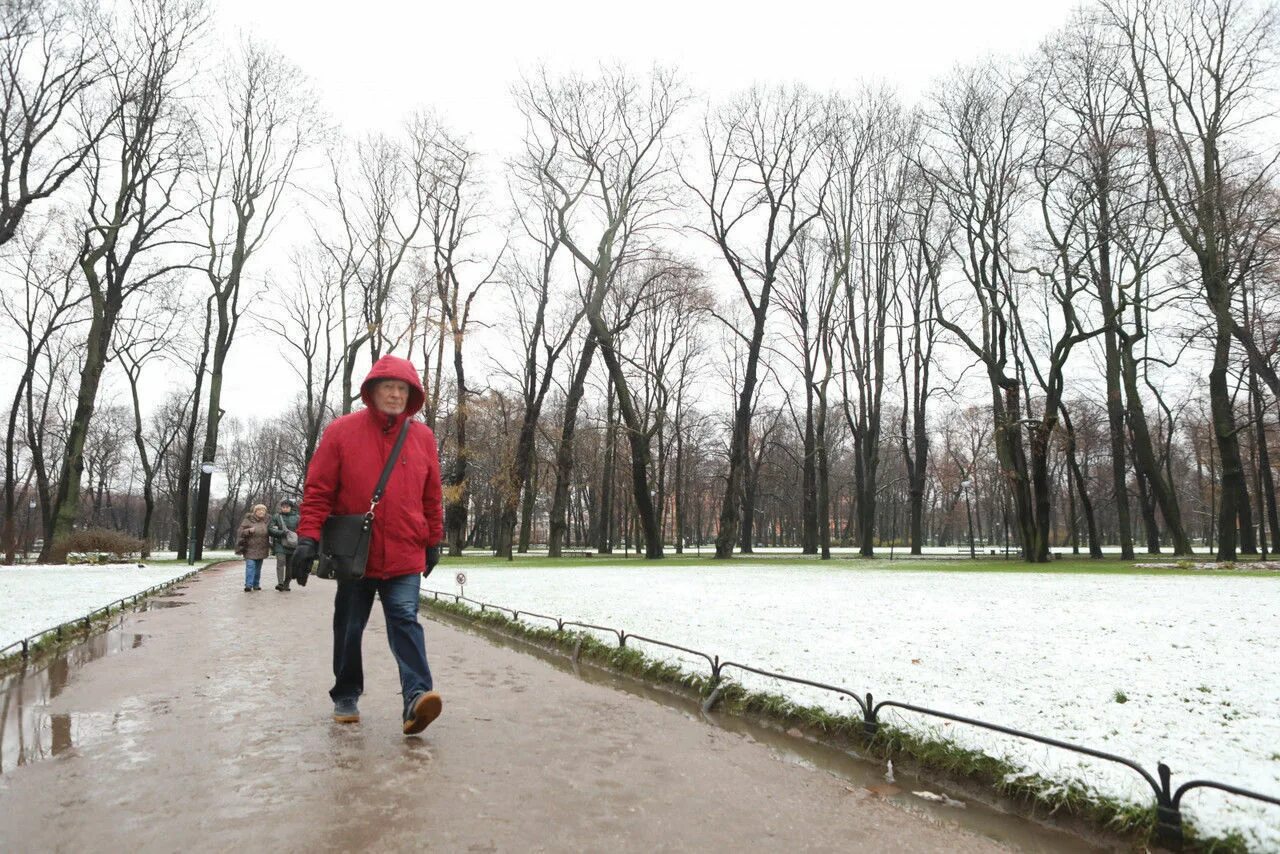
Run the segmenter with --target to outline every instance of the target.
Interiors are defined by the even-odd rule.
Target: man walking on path
[[[442,494],[438,450],[433,431],[422,422],[412,422],[376,510],[363,579],[337,582],[333,622],[334,720],[345,723],[359,722],[357,702],[363,690],[361,639],[376,595],[381,600],[390,647],[398,667],[404,701],[404,734],[421,733],[440,713],[443,701],[433,689],[418,612],[421,576],[429,574],[438,561],[443,533]],[[425,396],[416,370],[408,360],[389,355],[378,359],[360,388],[366,409],[339,418],[326,429],[307,472],[297,542],[289,573],[303,586],[317,556],[320,531],[328,515],[364,514],[369,508],[373,493],[403,424],[421,409]]]

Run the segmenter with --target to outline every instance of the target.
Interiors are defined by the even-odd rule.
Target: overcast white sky
[[[558,70],[590,70],[600,63],[622,62],[640,71],[656,63],[677,67],[691,92],[715,99],[757,83],[802,83],[818,90],[851,90],[863,81],[883,82],[899,89],[910,102],[955,65],[991,54],[1016,54],[1032,49],[1066,20],[1077,3],[1066,0],[1007,0],[856,2],[711,2],[664,0],[637,3],[584,1],[443,3],[372,0],[361,2],[295,2],[291,0],[218,0],[217,24],[229,40],[244,32],[273,43],[312,79],[328,111],[350,136],[396,127],[407,113],[420,108],[432,109],[451,127],[466,134],[494,169],[517,147],[524,129],[509,92],[521,75],[543,62]],[[242,418],[263,402],[262,386],[253,379],[276,342],[260,334],[256,342],[242,341],[228,365],[227,411]],[[258,259],[251,276],[264,276],[263,265],[276,266],[285,247],[277,245]],[[287,227],[278,232],[277,243],[288,243],[297,232]]]
[[[802,83],[818,90],[849,90],[866,80],[895,86],[909,103],[956,64],[991,54],[1017,54],[1031,49],[1065,21],[1076,3],[1069,0],[903,0],[871,3],[801,0],[767,3],[744,0],[735,3],[663,0],[636,3],[565,0],[442,3],[400,0],[302,2],[298,0],[215,0],[214,23],[229,42],[244,32],[275,45],[312,80],[332,118],[352,137],[397,126],[409,111],[431,108],[451,127],[470,136],[472,144],[496,165],[517,146],[523,127],[508,92],[522,74],[543,62],[558,70],[589,70],[601,63],[621,62],[640,71],[656,63],[678,67],[686,85],[697,95],[718,98],[757,83]],[[263,383],[264,369],[280,357],[277,343],[263,333],[243,328],[228,366],[224,403],[228,416],[246,418],[273,414],[287,402],[277,383]],[[299,229],[285,225],[247,273],[252,280],[285,275],[283,260]],[[155,370],[149,382],[157,400],[173,378]],[[10,370],[0,370],[3,386],[11,389]]]
[[[816,0],[705,2],[701,0],[489,2],[450,3],[389,0],[298,2],[291,0],[220,0],[219,25],[231,33],[238,29],[273,42],[315,80],[333,114],[351,131],[393,126],[406,111],[422,106],[435,107],[452,126],[470,131],[481,150],[502,151],[515,142],[521,129],[507,93],[512,82],[539,62],[582,68],[617,60],[641,69],[655,62],[679,67],[693,89],[716,97],[757,82],[802,82],[818,89],[848,88],[861,79],[881,79],[898,86],[909,98],[956,63],[992,52],[1014,53],[1034,47],[1079,4],[1065,0],[890,0],[883,2]]]

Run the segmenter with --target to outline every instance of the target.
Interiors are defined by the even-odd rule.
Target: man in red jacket
[[[414,420],[376,510],[364,579],[337,582],[333,623],[334,720],[343,723],[359,722],[357,700],[363,690],[361,640],[376,594],[381,601],[391,650],[398,666],[404,700],[404,734],[419,733],[441,713],[442,701],[432,684],[418,612],[421,577],[430,573],[438,561],[443,533],[442,495],[438,449],[432,429]],[[330,514],[363,514],[369,509],[371,498],[403,423],[421,409],[425,396],[416,370],[408,360],[387,355],[377,361],[360,387],[366,409],[341,417],[328,426],[308,468],[297,532],[300,540],[289,565],[291,575],[303,586],[317,555],[321,527]]]

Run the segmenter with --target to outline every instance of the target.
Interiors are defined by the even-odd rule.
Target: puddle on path
[[[118,623],[106,631],[81,642],[41,664],[0,677],[0,774],[10,773],[18,767],[56,756],[74,747],[82,730],[95,725],[92,715],[66,714],[48,714],[48,704],[64,690],[79,670],[91,661],[139,647],[144,643],[145,635],[125,631],[123,623]],[[171,606],[187,603],[165,603]]]
[[[906,811],[930,820],[945,822],[1021,851],[1047,854],[1128,850],[1122,845],[1099,844],[972,800],[967,794],[897,770],[892,785],[885,778],[886,766],[831,747],[787,734],[778,728],[732,715],[715,713],[704,715],[698,702],[591,665],[578,666],[568,657],[478,626],[423,609],[422,615],[478,635],[498,646],[533,655],[563,671],[570,672],[587,682],[605,685],[674,708],[692,717],[766,745],[780,759],[827,772],[846,782],[852,796],[884,799]],[[928,790],[965,802],[965,808],[941,805],[920,798],[911,793]]]

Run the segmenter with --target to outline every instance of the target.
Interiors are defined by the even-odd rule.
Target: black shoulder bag
[[[364,577],[376,507],[380,501],[406,439],[412,421],[406,418],[388,458],[371,498],[369,509],[365,514],[330,515],[322,526],[316,575],[321,578],[343,581],[360,579]]]

